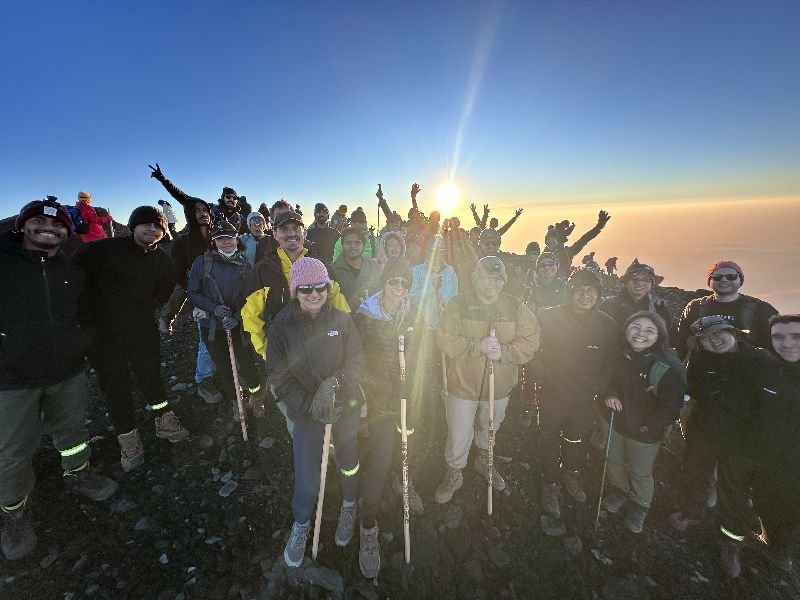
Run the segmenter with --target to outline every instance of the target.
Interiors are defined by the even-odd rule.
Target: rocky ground
[[[428,456],[416,485],[426,503],[425,514],[411,518],[412,566],[404,566],[401,501],[388,487],[380,521],[383,568],[377,582],[363,580],[357,564],[358,539],[342,550],[332,543],[340,498],[335,477],[328,478],[319,560],[290,571],[282,562],[282,550],[291,525],[290,501],[293,481],[290,443],[282,417],[273,406],[263,422],[251,421],[251,440],[244,444],[229,407],[205,405],[195,394],[193,372],[196,341],[194,326],[184,314],[177,322],[174,335],[163,339],[162,358],[172,403],[193,436],[176,446],[156,439],[145,409],[138,414],[148,456],[144,468],[125,475],[118,466],[118,448],[94,378],[90,422],[94,464],[120,482],[119,492],[107,502],[94,503],[63,493],[57,454],[46,441],[34,464],[39,481],[29,504],[40,541],[32,556],[15,563],[0,560],[0,599],[141,598],[163,600],[186,598],[520,598],[653,599],[684,598],[800,598],[800,579],[775,570],[761,553],[746,550],[742,578],[731,582],[718,569],[714,519],[685,534],[674,533],[665,522],[674,509],[682,445],[676,433],[657,459],[657,494],[643,534],[636,536],[625,531],[618,516],[602,513],[597,541],[591,536],[603,457],[592,449],[592,466],[584,480],[590,501],[564,509],[566,526],[582,539],[583,550],[576,554],[564,546],[563,537],[547,537],[540,526],[539,486],[535,428],[521,426],[518,409],[511,411],[496,440],[497,465],[508,481],[507,491],[495,494],[493,517],[486,516],[485,483],[467,468],[464,486],[448,505],[437,505],[431,497],[444,471],[442,424],[421,450]],[[675,307],[681,306],[689,294],[676,290],[664,290]]]

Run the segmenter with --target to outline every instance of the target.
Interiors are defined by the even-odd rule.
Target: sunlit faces
[[[713,272],[710,280],[709,285],[713,291],[720,295],[730,295],[736,293],[741,286],[741,280],[737,271],[730,267],[721,267]]]
[[[571,304],[574,309],[579,312],[586,312],[592,310],[598,302],[600,297],[600,291],[597,287],[588,285],[576,286],[571,288],[570,297]]]
[[[644,317],[640,317],[630,322],[626,328],[625,333],[626,339],[632,350],[636,352],[641,352],[650,348],[658,341],[658,329],[651,319]]]
[[[558,264],[555,260],[551,260],[545,259],[537,263],[537,274],[542,278],[548,280],[555,278],[558,272]]]
[[[208,209],[207,205],[203,202],[197,202],[195,205],[195,219],[199,225],[211,225],[211,216]]]
[[[327,299],[328,293],[328,287],[326,283],[322,283],[309,286],[298,286],[296,295],[301,311],[314,315],[319,313]]]
[[[165,234],[164,230],[159,226],[154,223],[144,223],[136,226],[133,231],[133,236],[135,243],[144,248],[150,248],[163,238]]]
[[[729,328],[724,330],[714,331],[698,337],[698,341],[703,348],[707,351],[720,354],[729,352],[736,351],[737,347],[737,341],[734,333]]]
[[[347,259],[354,260],[362,256],[364,249],[364,242],[360,235],[350,234],[344,237],[342,241],[342,247],[344,255]]]
[[[32,217],[26,220],[23,226],[23,247],[28,249],[46,252],[58,247],[68,236],[69,232],[66,226],[60,221],[52,217],[44,215]]]
[[[253,236],[259,237],[263,235],[266,228],[266,224],[263,218],[259,217],[253,217],[249,222],[249,229]]]
[[[274,236],[279,245],[284,251],[293,252],[299,251],[303,245],[305,237],[305,228],[300,224],[294,221],[286,221],[274,230]]]
[[[238,237],[221,236],[214,239],[214,243],[219,251],[225,254],[230,254],[234,252],[237,248],[238,244]]]
[[[386,253],[389,258],[396,258],[401,256],[402,250],[402,246],[399,240],[395,237],[388,237],[385,242],[385,249]]]
[[[498,275],[479,275],[474,278],[475,291],[478,297],[483,303],[488,304],[494,303],[497,299],[502,291],[505,284],[504,279]]]
[[[639,300],[649,293],[653,286],[653,278],[643,272],[638,274],[634,274],[627,278],[625,284],[625,288],[633,299],[638,301]]]
[[[385,282],[383,290],[384,297],[393,299],[397,301],[400,301],[407,297],[409,290],[411,286],[411,282],[405,277],[391,277]]]
[[[800,361],[800,322],[791,322],[787,323],[777,323],[772,326],[771,331],[771,339],[773,347],[778,355],[784,360],[788,362],[796,362]]]
[[[499,236],[486,235],[479,241],[479,247],[483,256],[495,256],[500,247],[501,243]]]

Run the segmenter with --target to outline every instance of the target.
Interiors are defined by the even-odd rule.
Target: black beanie
[[[381,274],[381,287],[383,288],[389,279],[395,277],[402,277],[408,280],[410,284],[413,280],[413,275],[408,262],[403,258],[391,258],[386,264]]]
[[[329,211],[327,207],[324,203],[316,203],[314,208],[314,212],[315,214],[324,210],[324,211],[329,213]]]
[[[592,286],[598,288],[602,293],[603,289],[603,284],[602,279],[598,273],[595,270],[587,268],[578,268],[569,277],[567,282],[570,287],[587,286]]]
[[[168,229],[168,225],[166,217],[160,209],[154,206],[139,206],[132,211],[128,223],[128,227],[132,232],[137,225],[152,223],[161,228],[165,235]]]

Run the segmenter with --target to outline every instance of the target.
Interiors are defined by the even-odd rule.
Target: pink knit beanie
[[[292,297],[296,297],[296,291],[298,286],[309,285],[314,285],[326,282],[329,286],[332,282],[331,281],[326,267],[320,260],[308,257],[303,257],[293,263],[290,272],[290,292]]]
[[[741,283],[742,285],[744,282],[744,275],[742,270],[740,266],[736,263],[732,261],[726,261],[717,261],[716,263],[712,264],[707,273],[707,285],[709,284],[712,276],[715,271],[721,268],[731,268],[737,271],[739,275]]]

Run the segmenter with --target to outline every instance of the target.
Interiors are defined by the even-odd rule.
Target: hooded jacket
[[[615,298],[603,300],[600,304],[598,309],[611,316],[621,327],[629,317],[639,311],[646,311],[655,312],[664,320],[671,338],[674,338],[675,326],[674,320],[668,309],[661,299],[651,291],[638,301],[633,298],[624,286]]]
[[[221,320],[214,316],[214,309],[222,303],[233,311],[233,317],[241,322],[241,316],[240,312],[245,300],[245,285],[251,274],[252,268],[242,253],[238,252],[230,260],[226,260],[219,252],[209,250],[194,261],[190,273],[187,291],[188,297],[194,306],[204,311],[207,315],[199,320],[200,326],[208,328],[221,324]],[[211,260],[211,269],[206,278],[205,274],[205,266],[206,260]],[[223,295],[219,298],[218,291]]]
[[[188,285],[188,274],[196,258],[211,248],[211,243],[210,238],[204,237],[201,231],[195,220],[194,226],[189,226],[188,231],[180,234],[174,239],[170,249],[170,256],[175,266],[175,275],[177,284],[185,289]]]
[[[322,381],[334,375],[339,381],[340,389],[336,391],[336,406],[341,406],[347,414],[360,410],[363,398],[358,384],[364,367],[364,357],[359,336],[348,312],[335,309],[327,301],[315,319],[301,311],[297,300],[293,298],[275,317],[269,329],[268,336],[270,351],[266,357],[266,373],[276,398],[286,403],[289,418],[293,420],[311,420],[310,409],[314,396]]]
[[[401,249],[400,257],[405,257],[407,250],[405,237],[400,231],[387,231],[380,235],[379,242],[379,247],[377,253],[377,260],[382,269],[388,261],[389,257],[386,251],[386,242],[391,238],[396,240],[400,243]]]
[[[783,478],[789,473],[795,474],[800,473],[800,362],[790,363],[776,355],[765,361],[760,380],[759,424],[760,462],[765,470],[779,473]],[[800,489],[800,482],[794,477],[795,489]]]
[[[78,323],[79,299],[83,289],[85,277],[81,268],[69,261],[61,250],[50,258],[46,253],[24,249],[17,235],[7,232],[0,236],[0,276],[6,284],[0,309],[0,390],[28,389],[58,383],[80,372],[85,366],[84,357],[90,345],[90,336]]]
[[[452,267],[443,262],[440,271],[437,273],[430,271],[428,263],[422,263],[412,268],[413,281],[409,295],[417,305],[420,315],[424,317],[424,324],[430,329],[435,330],[438,326],[440,315],[446,304],[459,294],[459,281],[455,271]]]
[[[340,236],[340,232],[332,226],[319,227],[315,221],[306,229],[306,240],[314,244],[314,249],[323,263],[328,264],[333,260],[334,247]]]
[[[494,304],[486,305],[479,300],[474,290],[466,290],[446,305],[437,330],[437,339],[447,362],[447,380],[449,394],[464,400],[489,400],[488,359],[480,350],[480,343],[494,325],[496,336],[501,346],[501,358],[495,362],[495,398],[499,399],[508,396],[518,381],[518,366],[530,361],[539,347],[540,329],[538,320],[520,300],[502,293]]]
[[[361,269],[357,272],[348,265],[344,256],[340,256],[330,267],[333,272],[349,305],[355,310],[361,303],[361,299],[377,292],[380,287],[380,279],[382,268],[375,259],[363,259]]]
[[[90,242],[106,238],[106,234],[102,226],[106,223],[112,221],[112,217],[107,215],[102,217],[98,216],[96,210],[88,202],[81,200],[76,203],[76,207],[81,215],[81,218],[88,227],[87,233],[81,235],[82,242]]]

